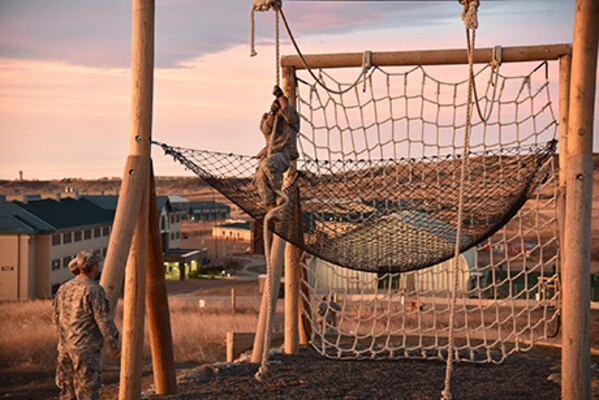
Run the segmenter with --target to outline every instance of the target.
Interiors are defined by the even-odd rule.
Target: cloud
[[[0,2],[0,57],[53,61],[63,61],[81,65],[103,67],[128,67],[130,62],[131,30],[131,2],[123,0],[90,0],[82,1],[60,0],[5,0]],[[186,60],[221,51],[249,42],[249,15],[250,1],[232,0],[204,1],[190,0],[157,1],[156,20],[156,63],[158,67],[174,67]],[[297,37],[322,34],[340,34],[354,31],[393,28],[398,30],[418,26],[424,29],[436,30],[443,24],[459,24],[460,5],[455,2],[381,2],[331,3],[286,1],[283,8]],[[561,4],[559,0],[538,2],[533,0],[528,2],[514,1],[498,1],[481,5],[481,15],[517,12],[521,14],[537,12],[552,5]],[[273,13],[257,13],[257,41],[270,41],[273,36]]]

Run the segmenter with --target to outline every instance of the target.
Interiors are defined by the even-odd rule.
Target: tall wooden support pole
[[[146,271],[147,255],[148,223],[147,217],[148,211],[149,188],[146,186],[137,216],[137,221],[125,273],[125,294],[123,314],[123,338],[121,360],[119,399],[124,400],[140,399],[141,383],[144,328]]]
[[[560,57],[559,66],[559,194],[557,207],[558,207],[559,240],[560,246],[560,271],[565,263],[564,241],[565,225],[566,189],[566,174],[568,149],[567,145],[568,133],[568,122],[569,102],[570,84],[571,62],[571,55],[565,55]]]
[[[287,243],[285,253],[285,285],[284,344],[285,354],[297,354],[299,341],[298,322],[298,312],[299,300],[298,296],[299,286],[299,249],[290,243]],[[283,68],[282,73],[282,88],[291,105],[296,107],[296,77],[294,68]],[[290,206],[288,209],[291,221],[289,225],[289,230],[297,230],[300,222],[296,220],[297,214],[296,210],[299,205],[297,191],[297,187],[290,194]],[[294,174],[296,170],[296,163],[294,160],[289,169],[289,174]]]
[[[577,0],[575,9],[569,118],[568,125],[568,163],[566,177],[567,194],[565,244],[566,259],[563,271],[562,362],[562,398],[570,400],[591,399],[590,368],[590,257],[591,235],[591,211],[593,172],[592,149],[594,100],[596,85],[597,54],[599,30],[599,2],[595,0]]]
[[[157,395],[173,394],[177,391],[171,327],[170,323],[168,301],[164,276],[165,276],[159,222],[159,211],[157,206],[155,182],[153,170],[151,168],[150,181],[149,227],[146,300],[149,334],[151,348],[154,383]]]
[[[299,314],[298,309],[300,304],[299,301],[299,249],[290,243],[287,243],[285,253],[285,307],[284,322],[285,326],[284,335],[284,345],[285,353],[290,355],[297,354],[299,341],[299,328],[298,330]],[[294,208],[297,207],[296,199],[298,194],[294,191],[289,195],[295,197],[291,203]],[[293,220],[290,225],[290,229],[297,229],[298,225],[298,221]],[[293,209],[289,209],[295,220],[296,214]]]
[[[148,252],[149,185],[149,173],[147,168],[145,175],[138,177],[144,180],[141,204],[136,215],[137,220],[125,273],[125,293],[123,327],[123,342],[121,360],[121,377],[119,391],[119,399],[139,399],[141,391],[141,382],[144,324],[146,271]],[[130,136],[130,155],[141,158],[142,163],[150,164],[150,155],[152,120],[154,45],[154,0],[133,0],[132,5],[133,16],[132,27],[132,57],[131,64],[132,94]],[[123,204],[130,205],[130,198],[122,198]],[[132,218],[135,212],[127,217]]]

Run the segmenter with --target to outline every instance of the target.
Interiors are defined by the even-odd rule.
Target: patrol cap
[[[98,264],[102,261],[101,257],[89,250],[81,250],[74,259],[69,262],[68,266],[71,271],[75,274],[80,274],[80,269],[88,267],[93,265]]]

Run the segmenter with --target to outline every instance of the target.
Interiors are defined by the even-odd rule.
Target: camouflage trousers
[[[80,353],[71,351],[59,350],[57,362],[56,379],[56,384],[60,390],[60,400],[74,399],[79,400],[95,400],[99,399],[99,391],[101,384],[101,353],[94,351]]]
[[[259,195],[264,205],[268,207],[276,205],[276,195],[275,190],[281,190],[283,173],[289,168],[290,162],[289,156],[285,153],[277,152],[261,159],[254,179],[254,183],[257,189]]]

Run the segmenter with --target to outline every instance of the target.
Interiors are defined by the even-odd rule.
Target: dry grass
[[[195,363],[223,361],[225,357],[225,333],[230,330],[245,331],[254,331],[258,312],[256,307],[241,308],[233,315],[226,307],[199,309],[197,303],[182,299],[170,298],[169,302],[175,359],[179,363],[195,362]],[[12,366],[23,365],[53,369],[55,364],[56,356],[57,332],[51,320],[51,300],[34,300],[26,302],[8,302],[0,303],[0,317],[2,321],[2,328],[0,332],[0,364]],[[146,326],[146,336],[144,348],[144,359],[149,362],[150,358],[148,331]],[[122,306],[117,313],[117,326],[121,327]],[[112,365],[116,360],[106,359]]]

